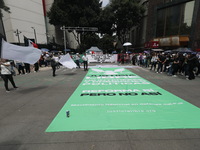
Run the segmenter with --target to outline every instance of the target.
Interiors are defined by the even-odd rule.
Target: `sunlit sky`
[[[109,2],[109,0],[102,0],[103,2],[102,7],[106,6]]]

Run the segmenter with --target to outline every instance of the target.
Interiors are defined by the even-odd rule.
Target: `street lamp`
[[[23,33],[17,29],[16,30],[15,32],[14,30],[15,35],[18,36],[18,41],[20,46],[20,39],[19,34]]]
[[[66,35],[66,31],[65,26],[63,26],[59,29],[63,30],[63,34],[64,42],[64,51],[65,49],[66,50]],[[67,52],[65,50],[65,53],[66,55],[66,53]]]
[[[34,27],[30,27],[34,30],[35,42],[37,44],[36,31]]]

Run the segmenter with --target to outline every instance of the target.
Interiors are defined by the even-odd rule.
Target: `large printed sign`
[[[200,116],[200,109],[193,105],[168,92],[131,72],[123,68],[102,68],[98,69],[90,69],[90,70],[84,79],[52,122],[45,132],[77,131],[94,130],[126,130],[133,129],[168,129],[191,128],[200,128],[200,119],[197,118]]]

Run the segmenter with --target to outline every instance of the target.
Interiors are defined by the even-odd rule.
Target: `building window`
[[[163,36],[178,35],[179,33],[179,27],[180,21],[181,5],[177,5],[172,7],[167,8],[166,12],[166,16],[165,31],[165,35]]]
[[[186,35],[190,33],[191,31],[192,20],[193,16],[194,6],[195,2],[194,1],[190,1],[192,2],[185,3],[182,8],[183,10],[181,14],[180,30],[180,35]]]
[[[157,27],[156,34],[157,32],[157,37],[163,37],[161,36],[166,35],[164,34],[165,28],[164,29],[165,25],[165,11],[167,10],[163,9],[161,10],[159,10],[157,16]]]
[[[189,1],[191,2],[184,3],[177,5],[158,10],[157,13],[157,21],[156,36],[158,37],[162,37],[174,35],[189,35],[191,30],[192,21],[194,6],[195,2],[193,1]]]

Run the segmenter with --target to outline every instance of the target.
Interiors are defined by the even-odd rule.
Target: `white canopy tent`
[[[86,53],[99,52],[104,52],[97,47],[93,46],[89,49],[85,51],[87,52]]]

